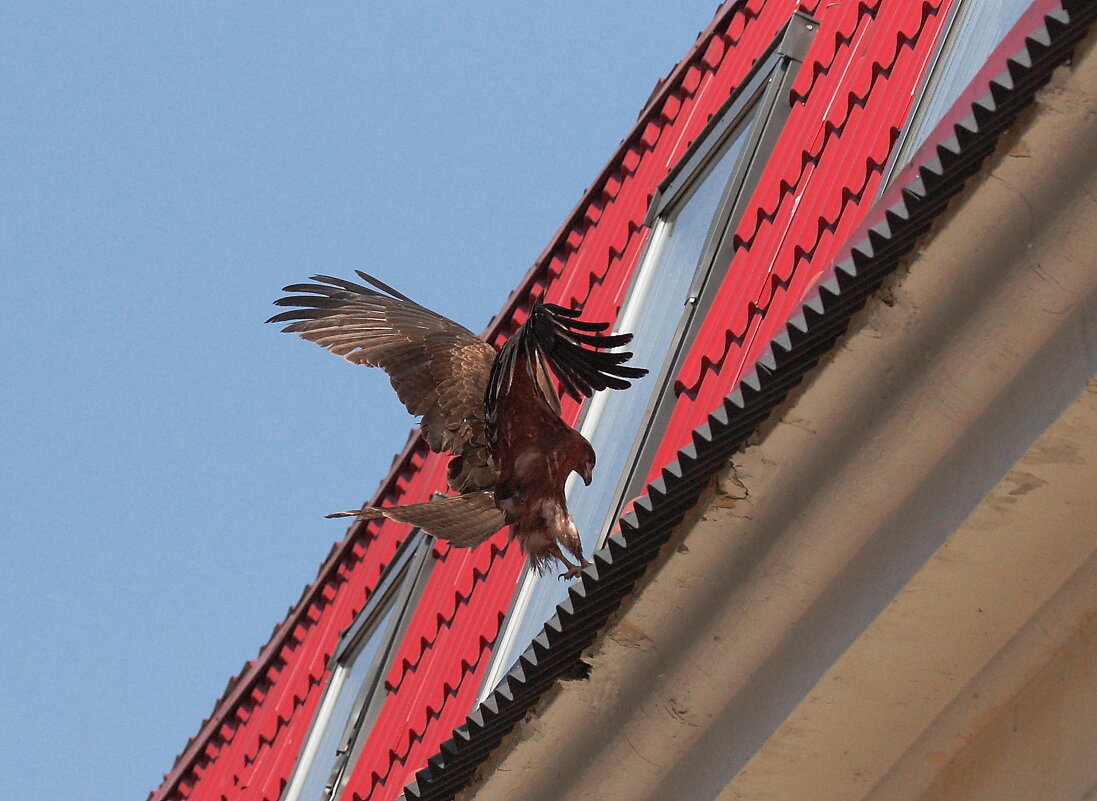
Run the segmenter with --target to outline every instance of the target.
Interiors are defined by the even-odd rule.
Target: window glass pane
[[[615,520],[606,520],[616,508],[616,492],[659,380],[660,368],[675,344],[674,339],[717,208],[744,148],[756,111],[749,111],[687,199],[654,226],[644,263],[639,269],[618,323],[635,334],[628,348],[635,354],[630,364],[648,368],[648,375],[634,382],[628,391],[599,393],[591,403],[580,430],[594,446],[597,461],[590,487],[570,481],[567,503],[582,537],[584,554],[590,554]],[[568,584],[559,580],[559,565],[539,577],[528,571],[513,612],[513,628],[506,632],[487,690],[491,688],[510,667],[566,597]],[[630,325],[628,321],[640,318],[641,324]]]
[[[718,203],[737,163],[754,114],[747,118],[706,177],[662,233],[663,240],[645,292],[630,305],[639,306],[642,323],[633,327],[634,339],[627,348],[635,354],[630,363],[648,368],[649,373],[627,391],[608,393],[594,430],[587,434],[596,452],[597,462],[593,481],[589,488],[581,488],[568,503],[583,536],[584,552],[588,553],[598,544],[597,540],[613,522],[603,519],[616,505],[613,498],[660,376],[660,369],[671,348]]]
[[[358,699],[364,689],[368,692],[373,689],[364,687],[366,682],[377,677],[370,674],[375,668],[379,652],[388,640],[397,612],[396,592],[386,601],[387,605],[370,633],[349,660],[337,666],[332,689],[338,692],[330,707],[331,711],[327,724],[318,741],[315,754],[297,797],[304,801],[318,801],[326,797],[324,790],[336,762],[337,750],[340,746]]]
[[[326,790],[330,781],[336,784],[332,796],[337,797],[386,696],[380,683],[394,652],[394,647],[406,627],[409,611],[414,608],[430,573],[432,542],[420,532],[415,532],[400,548],[365,607],[352,624],[341,636],[335,651],[332,675],[282,801],[321,801],[330,797]]]
[[[968,0],[958,7],[935,64],[930,73],[917,108],[912,114],[907,133],[895,160],[897,171],[905,167],[925,140],[982,68],[990,55],[1031,4],[1032,0]]]

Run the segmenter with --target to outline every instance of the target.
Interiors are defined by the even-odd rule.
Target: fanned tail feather
[[[429,535],[439,539],[443,539],[458,547],[473,547],[491,536],[505,525],[503,514],[495,507],[494,494],[490,491],[478,491],[456,496],[450,496],[427,502],[386,507],[367,506],[359,509],[329,514],[327,518],[352,517],[367,520],[388,519],[420,528]]]

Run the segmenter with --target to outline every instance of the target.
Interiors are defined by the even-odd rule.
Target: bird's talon
[[[579,577],[586,566],[585,564],[581,565],[569,565],[569,569],[565,571],[557,577],[561,580],[571,580]]]

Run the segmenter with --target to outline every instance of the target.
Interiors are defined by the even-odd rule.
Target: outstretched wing
[[[493,493],[489,491],[479,491],[461,495],[442,498],[424,503],[401,505],[389,507],[369,507],[328,515],[329,518],[353,516],[364,519],[375,519],[386,518],[420,528],[429,535],[445,540],[457,547],[475,547],[506,525],[502,513],[496,508]]]
[[[632,333],[610,335],[602,334],[610,325],[605,322],[587,322],[576,319],[580,312],[552,304],[542,303],[533,307],[528,319],[503,346],[490,371],[486,404],[490,407],[508,392],[514,381],[516,369],[527,370],[532,383],[552,406],[559,406],[554,391],[546,387],[544,372],[546,366],[556,375],[565,393],[578,400],[603,388],[624,389],[630,386],[631,380],[646,375],[648,370],[624,365],[632,356],[632,352],[613,352],[605,350],[627,344],[632,340]]]
[[[451,451],[458,457],[450,478],[451,487],[458,492],[488,488],[494,480],[484,428],[484,396],[496,350],[464,327],[417,304],[409,298],[359,270],[358,275],[374,288],[326,275],[313,276],[314,283],[289,285],[283,290],[294,294],[277,300],[275,305],[296,307],[272,317],[266,322],[289,323],[281,330],[297,334],[354,363],[381,367],[389,376],[394,389],[409,412],[422,418],[420,424],[429,447],[436,452]]]

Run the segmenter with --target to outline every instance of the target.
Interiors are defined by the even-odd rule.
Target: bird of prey
[[[576,401],[601,389],[624,389],[648,371],[625,365],[633,353],[606,350],[627,344],[632,334],[606,334],[609,323],[578,320],[579,311],[541,302],[534,305],[527,320],[498,350],[460,325],[424,307],[366,273],[356,271],[367,285],[324,275],[313,276],[314,283],[288,285],[275,305],[294,307],[267,320],[287,324],[282,330],[297,334],[354,363],[383,368],[407,411],[421,418],[420,428],[431,451],[452,453],[446,480],[454,495],[423,503],[355,509],[328,517],[386,518],[408,524],[459,547],[474,547],[506,525],[540,573],[555,559],[567,567],[564,577],[573,579],[587,564],[577,530],[565,504],[564,485],[573,470],[589,485],[596,456],[589,442],[560,418],[560,400],[552,378]]]

